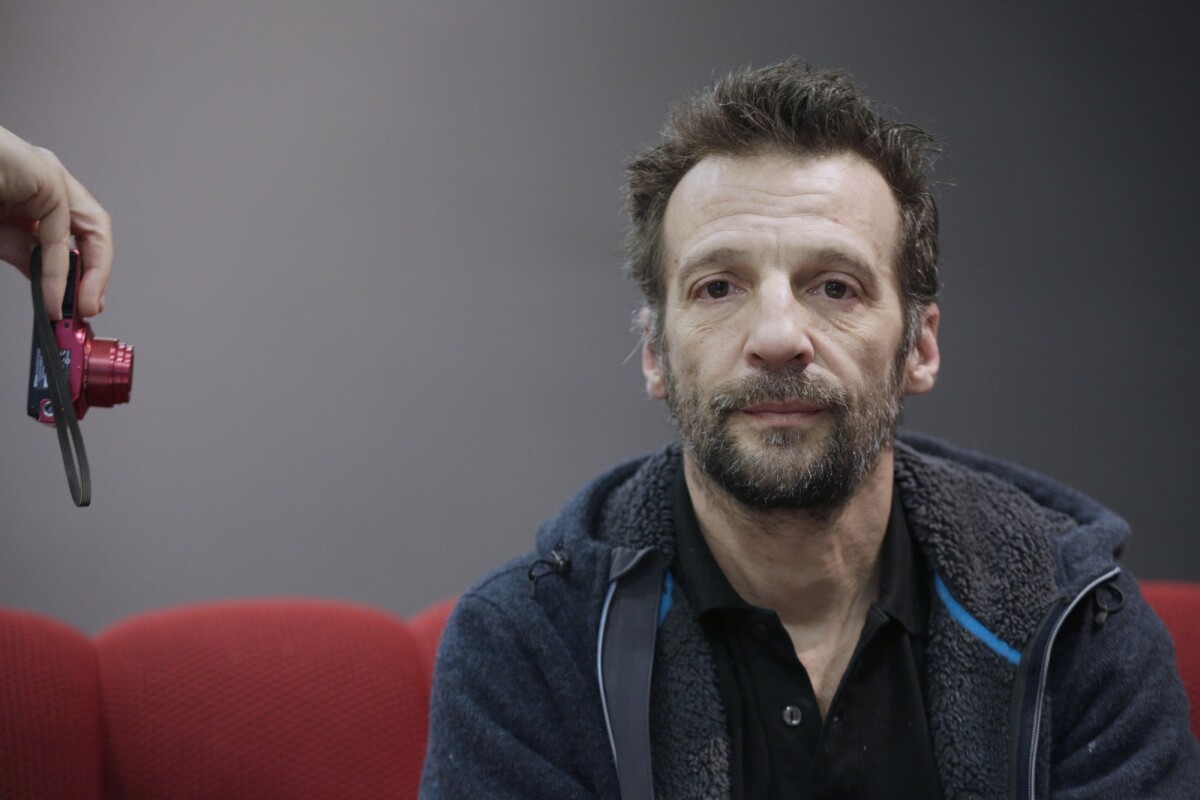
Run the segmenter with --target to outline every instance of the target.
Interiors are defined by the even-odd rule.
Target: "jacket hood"
[[[1131,533],[1128,523],[1118,515],[1087,495],[1034,471],[971,451],[954,447],[933,437],[906,432],[898,437],[897,453],[907,449],[931,462],[938,461],[969,470],[984,479],[995,479],[1011,487],[1046,518],[1059,520],[1058,534],[1050,542],[1059,570],[1058,583],[1069,592],[1087,583],[1098,574],[1111,569],[1120,556]]]

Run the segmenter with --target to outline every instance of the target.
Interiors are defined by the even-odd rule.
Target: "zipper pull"
[[[1103,627],[1109,615],[1121,609],[1126,601],[1123,593],[1113,582],[1107,582],[1095,588],[1093,595],[1093,600],[1097,609],[1094,616],[1095,627]],[[1105,595],[1107,590],[1107,598]]]

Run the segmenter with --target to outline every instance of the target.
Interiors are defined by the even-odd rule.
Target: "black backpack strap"
[[[623,800],[654,800],[650,739],[650,686],[663,583],[664,566],[662,556],[654,547],[638,550],[615,548],[609,574],[609,587],[602,614],[598,642],[597,664],[601,697],[617,772],[620,794]]]

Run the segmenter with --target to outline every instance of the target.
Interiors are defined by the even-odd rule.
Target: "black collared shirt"
[[[752,606],[738,595],[715,561],[699,529],[681,468],[674,496],[678,554],[674,571],[714,650],[719,687],[733,747],[733,798],[876,798],[936,800],[942,796],[925,715],[925,654],[931,578],[910,536],[902,506],[894,496],[883,547],[880,598],[870,607],[858,644],[823,721],[811,682],[775,612]]]

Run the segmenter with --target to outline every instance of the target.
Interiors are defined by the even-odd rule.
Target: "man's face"
[[[903,312],[894,260],[899,227],[899,209],[883,177],[871,166],[853,153],[804,159],[782,153],[705,159],[688,172],[670,197],[663,225],[665,298],[661,353],[645,348],[642,361],[651,395],[667,399],[690,459],[734,498],[752,507],[830,509],[844,503],[890,445],[903,395],[931,389],[937,369],[937,306],[926,308],[912,352],[903,352]]]

